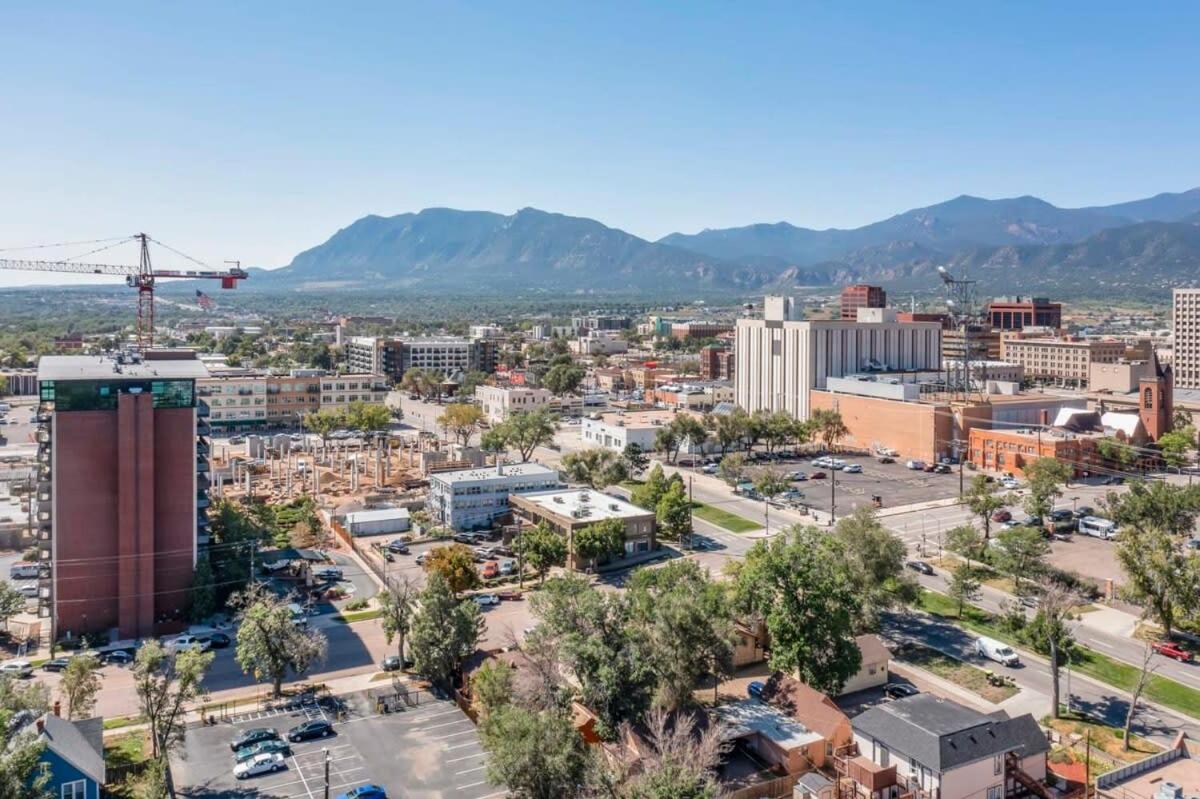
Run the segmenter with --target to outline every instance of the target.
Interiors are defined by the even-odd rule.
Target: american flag
[[[201,291],[197,289],[195,293],[197,303],[201,309],[211,310],[217,306],[213,299]]]

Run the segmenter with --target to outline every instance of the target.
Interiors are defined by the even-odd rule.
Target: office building
[[[573,488],[517,493],[509,496],[509,503],[515,516],[531,525],[542,523],[566,538],[568,553],[568,568],[579,569],[592,565],[579,559],[575,555],[574,536],[578,531],[595,523],[609,519],[619,519],[624,527],[624,545],[622,557],[651,551],[658,546],[655,539],[656,523],[655,513],[618,498],[587,488]],[[601,557],[597,565],[607,562],[610,557]]]
[[[42,357],[39,366],[39,390],[45,422],[39,433],[38,542],[45,575],[39,584],[41,612],[52,617],[55,636],[105,633],[114,629],[119,638],[140,638],[180,628],[188,599],[200,536],[208,524],[201,509],[207,506],[208,469],[207,406],[197,399],[196,382],[208,374],[191,351],[159,351],[139,355]]]
[[[749,412],[760,410],[784,410],[801,420],[809,417],[809,391],[815,388],[824,389],[828,379],[869,371],[910,370],[938,370],[941,366],[942,330],[939,324],[931,322],[900,323],[895,320],[895,312],[889,309],[859,308],[857,321],[829,320],[800,320],[793,298],[767,297],[762,319],[738,319],[735,340],[736,375],[736,403]]]
[[[353,402],[384,403],[389,389],[387,379],[381,374],[326,375],[323,370],[296,369],[283,376],[250,370],[226,370],[197,381],[197,393],[210,407],[209,423],[220,432],[229,432],[298,426],[305,415],[322,409],[343,410]]]
[[[546,389],[517,386],[496,386],[484,385],[476,387],[475,396],[488,422],[492,424],[498,424],[508,419],[511,414],[528,412],[544,408],[549,409],[554,403],[554,394]]]
[[[392,382],[399,382],[407,371],[412,368],[431,369],[449,378],[471,371],[494,372],[496,364],[496,343],[495,339],[454,337],[435,337],[411,339],[372,337],[351,337],[344,343],[348,367],[357,372],[383,375]]]
[[[700,377],[705,380],[733,380],[734,360],[732,348],[723,344],[712,344],[704,347],[699,351],[700,365]]]
[[[509,500],[510,495],[533,491],[542,491],[562,488],[557,471],[537,463],[520,463],[433,473],[429,475],[428,510],[436,521],[456,531],[487,529],[510,511]]]
[[[1200,388],[1200,288],[1175,288],[1173,292],[1172,319],[1172,330],[1174,339],[1173,352],[1173,365],[1175,385],[1180,388],[1191,389]]]
[[[677,340],[715,338],[731,334],[734,330],[734,324],[729,322],[709,321],[689,321],[675,323],[671,325],[670,335]]]
[[[970,325],[965,336],[962,327],[953,327],[944,328],[942,338],[942,357],[944,362],[961,363],[969,342],[970,351],[969,361],[996,361],[1001,359],[1001,331],[978,325]]]
[[[384,404],[390,387],[384,375],[367,373],[353,374],[328,375],[320,378],[320,407],[324,410],[343,411],[353,403]]]
[[[840,293],[840,313],[839,318],[846,321],[856,321],[858,308],[883,308],[887,307],[886,292],[882,287],[863,284],[845,286]]]
[[[1125,357],[1126,343],[1115,340],[1100,340],[1071,337],[1028,336],[1022,333],[1007,333],[1002,336],[1000,361],[1023,365],[1027,378],[1079,388],[1087,388],[1092,363],[1114,363]]]
[[[701,414],[693,411],[657,410],[640,411],[621,411],[598,414],[598,418],[586,417],[582,419],[580,436],[582,441],[589,446],[605,448],[620,453],[630,444],[636,444],[644,452],[652,452],[655,448],[654,444],[658,431],[668,426],[681,414],[688,414],[698,421],[703,419]],[[712,450],[714,446],[711,442],[704,446],[693,446],[691,442],[685,440],[680,447],[680,453],[693,454]]]
[[[583,335],[570,341],[568,345],[572,353],[582,356],[605,355],[624,353],[628,351],[628,342],[617,334],[605,331],[589,330]]]
[[[1030,327],[1057,329],[1062,327],[1062,304],[1051,302],[1046,298],[1003,297],[994,299],[988,305],[986,312],[988,323],[992,328],[1002,330],[1020,330]]]

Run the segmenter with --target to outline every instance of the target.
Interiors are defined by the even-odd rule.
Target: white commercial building
[[[553,393],[546,389],[522,387],[511,387],[482,385],[476,388],[475,396],[489,423],[496,424],[503,422],[513,413],[528,412],[551,406],[554,399]]]
[[[1175,288],[1173,292],[1172,323],[1174,342],[1173,367],[1175,388],[1183,388],[1187,389],[1200,388],[1200,288]]]
[[[571,341],[568,346],[575,355],[603,355],[624,353],[628,351],[628,342],[617,335],[606,331],[592,330],[585,335]]]
[[[379,509],[358,511],[345,514],[345,526],[352,536],[363,536],[405,532],[410,529],[411,523],[409,511],[405,508],[383,508]]]
[[[496,519],[509,512],[509,494],[556,489],[561,487],[557,471],[537,463],[521,463],[429,474],[428,509],[434,518],[451,529],[462,531],[490,527]]]
[[[598,418],[584,418],[581,423],[581,439],[587,445],[621,452],[630,444],[636,444],[645,452],[652,452],[658,431],[670,425],[673,420],[681,415],[690,415],[698,421],[702,419],[701,414],[685,411],[663,410],[647,410],[649,411],[612,412],[600,414]],[[705,449],[693,447],[690,441],[685,441],[680,449],[680,453],[695,454]]]
[[[809,391],[814,388],[825,389],[827,379],[871,371],[920,370],[939,370],[941,363],[941,325],[936,322],[899,322],[891,309],[859,308],[857,321],[799,319],[794,299],[790,297],[767,297],[762,319],[738,319],[735,332],[736,403],[749,412],[760,410],[784,410],[801,420],[809,417]]]

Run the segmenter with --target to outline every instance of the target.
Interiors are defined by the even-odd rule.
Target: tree
[[[1062,486],[1068,483],[1073,474],[1073,467],[1069,464],[1047,456],[1038,458],[1024,467],[1029,493],[1024,502],[1024,508],[1029,515],[1041,518],[1048,516],[1052,509],[1054,500],[1062,495]]]
[[[1161,435],[1157,442],[1162,452],[1163,457],[1167,465],[1174,468],[1178,468],[1188,463],[1188,455],[1195,445],[1196,437],[1196,429],[1190,425]]]
[[[855,631],[860,633],[878,629],[882,611],[914,602],[919,594],[918,586],[905,569],[906,546],[899,538],[881,525],[872,508],[861,505],[850,515],[839,520],[832,533],[834,540],[840,544],[852,589],[857,600],[854,622]]]
[[[678,413],[672,421],[671,425],[679,442],[680,446],[686,445],[691,452],[702,452],[709,433],[700,419],[688,413]]]
[[[1158,669],[1158,665],[1154,664],[1153,649],[1148,645],[1144,648],[1142,662],[1138,676],[1135,681],[1128,706],[1123,729],[1123,751],[1129,751],[1133,722],[1139,709],[1140,699],[1151,678]]]
[[[537,526],[520,534],[517,540],[517,550],[522,559],[523,565],[529,566],[539,576],[539,583],[544,583],[546,575],[552,567],[565,565],[567,549],[565,539],[541,522]]]
[[[591,762],[580,737],[566,711],[557,708],[537,711],[509,704],[498,708],[484,717],[479,728],[482,745],[488,751],[487,776],[491,782],[505,786],[512,795],[521,799],[568,799],[581,796],[580,788],[587,781]]]
[[[979,599],[982,582],[975,576],[975,570],[967,563],[959,563],[951,573],[951,578],[948,584],[947,593],[951,598],[956,600],[958,605],[958,617],[962,619],[965,603]]]
[[[4,622],[7,630],[9,618],[24,612],[28,600],[10,582],[0,582],[0,617]]]
[[[983,558],[985,544],[980,535],[980,531],[972,525],[966,524],[952,528],[944,534],[945,548],[964,558],[969,568],[972,560],[979,560]]]
[[[1075,641],[1067,624],[1076,608],[1084,601],[1078,592],[1051,582],[1043,592],[1036,614],[1025,630],[1025,635],[1039,654],[1049,654],[1052,680],[1051,715],[1055,718],[1060,718],[1060,683],[1061,657],[1065,654],[1069,657]]]
[[[682,541],[685,535],[690,536],[692,532],[692,512],[691,503],[681,481],[671,481],[667,490],[659,500],[655,509],[657,522],[663,537],[671,540]]]
[[[239,609],[238,617],[240,621],[236,637],[236,661],[243,671],[258,681],[269,681],[272,687],[272,695],[277,698],[282,695],[282,682],[289,672],[300,675],[325,657],[328,642],[322,632],[295,624],[292,612],[284,601],[266,590],[251,588],[239,595],[234,603]]]
[[[770,662],[771,668],[793,673],[801,680],[819,691],[836,695],[861,664],[861,654],[853,638],[854,619],[858,609],[858,602],[840,544],[827,534],[814,528],[795,528],[769,542],[761,541],[751,548],[737,574],[736,593],[740,607],[765,619],[772,643]]]
[[[967,490],[963,496],[963,500],[970,511],[980,519],[984,533],[984,541],[990,540],[990,527],[992,519],[992,514],[1011,503],[1011,498],[997,494],[995,490],[995,484],[984,475],[976,475],[971,481]]]
[[[662,466],[656,463],[647,475],[645,482],[634,489],[631,494],[632,503],[648,510],[656,510],[660,499],[666,492],[668,485]]]
[[[757,470],[752,477],[755,489],[765,500],[769,500],[791,487],[791,481],[782,473],[773,469],[764,468]]]
[[[465,398],[475,396],[475,390],[480,386],[486,385],[489,377],[486,373],[478,370],[471,370],[465,373],[457,391],[457,396]]]
[[[603,557],[622,553],[624,549],[625,535],[625,525],[620,518],[610,518],[593,523],[573,533],[572,544],[576,561],[581,560],[588,564],[589,569],[595,566],[597,560]]]
[[[556,429],[554,414],[543,408],[529,412],[512,414],[509,418],[493,429],[504,442],[506,447],[514,448],[519,452],[522,462],[527,462],[538,447],[552,442]]]
[[[584,368],[571,364],[559,364],[550,368],[541,380],[541,385],[556,395],[561,395],[574,392],[582,382],[586,374]]]
[[[668,464],[673,463],[683,442],[673,424],[659,428],[656,432],[653,444],[655,451],[663,454]]]
[[[649,457],[640,445],[634,442],[627,444],[622,452],[621,458],[625,465],[628,476],[635,477],[643,472],[649,464]]]
[[[390,410],[382,403],[354,402],[347,408],[344,418],[347,426],[359,431],[368,437],[388,429],[390,425],[392,417]]]
[[[389,578],[387,582],[388,587],[380,591],[377,597],[380,605],[382,627],[386,641],[390,644],[394,638],[397,642],[397,651],[402,667],[405,661],[405,642],[411,627],[416,608],[416,601],[418,590],[416,582],[405,575],[401,579]]]
[[[411,634],[411,649],[415,670],[435,684],[444,688],[449,687],[452,677],[462,660],[474,651],[482,632],[484,623],[477,604],[471,600],[459,600],[442,575],[432,571],[418,600],[418,608],[414,617]]]
[[[1031,578],[1043,568],[1042,559],[1049,553],[1050,548],[1041,531],[1032,527],[1018,526],[1006,530],[997,535],[995,547],[990,548],[996,567],[1013,577],[1015,591],[1020,594],[1022,586],[1022,578]]]
[[[480,706],[484,716],[510,703],[513,698],[515,675],[515,669],[506,661],[496,660],[484,663],[471,677],[471,694],[476,704]]]
[[[96,657],[89,655],[80,655],[70,659],[63,673],[59,688],[60,693],[66,703],[67,713],[69,719],[90,717],[96,703],[97,696],[102,686],[102,682],[99,673],[100,663]]]
[[[809,421],[815,434],[820,437],[826,449],[833,449],[839,440],[847,435],[849,431],[839,411],[828,409],[818,409],[811,412]]]
[[[586,484],[596,490],[602,490],[610,485],[621,482],[629,477],[629,472],[625,463],[621,456],[610,450],[597,447],[566,454],[561,461],[563,471],[570,482]]]
[[[212,652],[203,653],[198,650],[185,650],[172,656],[155,639],[149,639],[136,653],[133,668],[134,690],[138,700],[141,716],[146,720],[152,747],[152,757],[166,759],[172,750],[182,742],[185,734],[185,712],[188,705],[204,694],[203,679],[215,656]]]
[[[763,430],[763,438],[768,453],[774,452],[776,448],[784,445],[795,438],[798,430],[795,420],[785,411],[770,412],[764,419]]]
[[[317,435],[322,440],[322,453],[327,452],[330,435],[345,424],[345,416],[340,412],[330,409],[324,409],[303,415],[302,424],[310,432]]]
[[[731,412],[719,414],[715,413],[705,416],[705,424],[711,432],[723,456],[732,448],[742,442],[746,435],[749,421],[749,415],[742,408],[734,408]]]
[[[203,553],[198,556],[188,603],[188,616],[194,622],[200,622],[215,613],[217,609],[217,599],[215,581],[209,557]],[[0,600],[0,609],[3,606]]]
[[[645,719],[647,751],[642,753],[642,769],[622,786],[620,795],[625,799],[713,799],[720,794],[716,774],[727,746],[724,742],[725,731],[720,723],[709,724],[702,730],[697,729],[694,715],[668,713],[661,709],[653,709]]]
[[[746,456],[742,453],[737,452],[726,455],[722,458],[718,468],[718,474],[728,485],[734,486],[743,481],[746,475]]]
[[[1098,442],[1097,450],[1099,454],[1109,465],[1120,471],[1127,471],[1133,466],[1137,459],[1137,453],[1131,446],[1113,437],[1105,437]]]
[[[725,586],[714,581],[692,560],[677,560],[657,569],[642,569],[633,574],[628,591],[631,607],[631,624],[638,628],[647,641],[657,682],[656,706],[673,710],[694,704],[693,693],[707,675],[714,675],[718,680],[733,673],[734,619]]]
[[[474,589],[480,585],[481,579],[476,567],[472,550],[463,544],[454,543],[449,545],[435,547],[428,552],[423,567],[427,574],[438,574],[443,578],[456,596],[464,591]]]
[[[438,425],[449,432],[461,445],[466,446],[484,418],[482,410],[476,405],[464,403],[453,403],[447,406],[437,420]]]
[[[428,401],[441,396],[443,377],[441,373],[435,370],[417,367],[412,367],[403,375],[399,385],[402,390],[422,397]]]

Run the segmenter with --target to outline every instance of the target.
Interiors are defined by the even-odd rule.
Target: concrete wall
[[[878,446],[894,449],[899,459],[916,459],[931,461],[949,453],[953,424],[948,406],[847,395],[815,390],[810,393],[811,410],[839,410],[850,433],[840,441],[847,447],[868,450]]]

